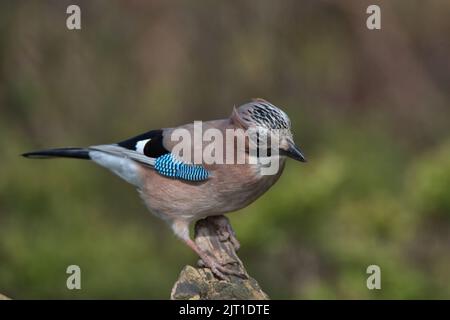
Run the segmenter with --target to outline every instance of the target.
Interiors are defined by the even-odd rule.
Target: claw
[[[201,263],[198,264],[202,267],[209,268],[213,274],[222,280],[228,281],[229,279],[230,278],[225,275],[231,275],[244,279],[248,278],[249,277],[245,274],[241,272],[233,270],[224,266],[214,259],[210,257],[205,254],[201,259]]]
[[[215,256],[211,255],[188,237],[183,239],[187,245],[197,253],[201,259],[198,264],[201,267],[209,268],[216,277],[222,280],[231,280],[226,276],[235,276],[246,280],[249,277],[243,268],[242,263],[235,254],[235,252],[230,252],[230,247],[226,250],[229,257],[233,261],[226,262],[222,262]],[[216,233],[218,237],[219,241],[225,242],[226,241],[230,241],[236,251],[240,246],[240,245],[235,236],[234,230],[231,227],[227,218],[222,215],[222,220],[213,220],[218,228]],[[225,266],[236,264],[236,268],[231,269]],[[216,222],[222,222],[219,224]]]

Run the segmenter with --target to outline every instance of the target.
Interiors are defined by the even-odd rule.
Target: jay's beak
[[[289,141],[288,143],[289,145],[288,150],[284,151],[285,155],[295,160],[302,162],[307,162],[307,161],[300,148],[293,143],[295,142]]]

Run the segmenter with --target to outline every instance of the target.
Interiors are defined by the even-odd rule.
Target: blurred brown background
[[[18,156],[23,152],[46,147],[77,146],[114,142],[152,129],[229,116],[233,106],[258,96],[267,99],[290,114],[297,140],[310,160],[305,166],[291,161],[279,182],[255,204],[230,216],[242,245],[240,255],[248,269],[272,298],[303,299],[328,298],[450,298],[450,62],[450,2],[445,0],[349,1],[314,0],[252,1],[2,1],[0,5],[0,147],[2,151],[0,175],[0,292],[15,298],[168,298],[172,286],[184,264],[194,264],[198,258],[173,236],[165,224],[147,212],[133,188],[96,165],[80,161],[28,161]],[[66,290],[66,266],[76,264],[82,268],[82,291]],[[67,5],[78,4],[82,12],[82,31],[66,30]],[[373,263],[382,267],[382,290],[366,289],[366,268]],[[373,32],[366,28],[367,5],[380,4],[382,29]]]

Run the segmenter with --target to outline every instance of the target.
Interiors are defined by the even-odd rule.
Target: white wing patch
[[[152,139],[147,139],[145,140],[141,140],[137,142],[135,147],[136,151],[142,154],[144,153],[144,149],[147,142],[151,140]]]

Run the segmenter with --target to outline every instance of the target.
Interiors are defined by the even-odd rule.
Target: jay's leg
[[[204,263],[205,267],[210,268],[213,273],[219,278],[223,280],[227,280],[226,274],[240,277],[244,276],[240,273],[229,269],[225,267],[218,261],[213,257],[209,255],[204,251],[200,249],[198,245],[190,238],[189,233],[189,222],[184,220],[174,220],[172,223],[172,228],[176,235],[180,238],[193,250],[197,253]]]

